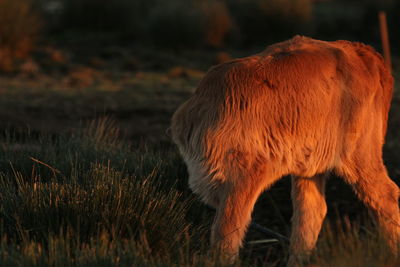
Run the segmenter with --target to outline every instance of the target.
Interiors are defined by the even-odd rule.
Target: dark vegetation
[[[400,5],[395,1],[369,1],[251,0],[200,1],[124,0],[0,0],[0,266],[111,266],[219,266],[218,257],[207,252],[209,231],[213,213],[188,191],[186,169],[175,148],[165,134],[173,111],[194,91],[197,84],[209,67],[234,57],[246,56],[261,50],[269,44],[289,38],[296,33],[328,40],[343,39],[363,41],[380,50],[377,10],[386,8],[391,32],[394,74],[398,82],[398,60],[400,41],[396,32],[400,15]],[[388,266],[396,266],[395,259],[390,259],[382,242],[364,207],[356,199],[348,186],[333,176],[327,186],[328,218],[312,261],[323,266],[378,266],[383,262]],[[286,236],[290,234],[290,180],[285,177],[260,197],[253,215],[255,221]],[[288,246],[271,240],[250,228],[238,266],[284,266]],[[398,131],[400,124],[400,96],[397,86],[392,105],[387,140],[384,152],[390,175],[398,184],[400,176],[400,144]]]

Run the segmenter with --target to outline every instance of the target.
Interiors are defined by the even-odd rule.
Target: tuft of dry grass
[[[367,218],[366,223],[362,223],[355,221],[351,221],[347,218],[334,222],[327,222],[321,235],[321,239],[316,250],[313,255],[312,259],[312,263],[318,266],[334,267],[338,266],[349,267],[376,267],[385,266],[392,267],[400,265],[400,257],[394,257],[383,238],[378,231],[376,225],[372,224],[371,220]]]

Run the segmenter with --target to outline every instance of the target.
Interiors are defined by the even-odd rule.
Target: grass
[[[150,151],[145,148],[131,148],[117,139],[117,130],[108,118],[94,122],[78,134],[68,136],[46,137],[42,136],[38,141],[16,147],[14,138],[10,134],[0,148],[1,159],[0,192],[1,197],[0,214],[1,230],[0,265],[5,266],[67,266],[71,265],[84,266],[95,264],[105,265],[142,266],[165,266],[169,263],[189,260],[179,254],[193,249],[189,241],[194,236],[202,238],[204,230],[198,220],[192,221],[186,217],[193,204],[193,198],[180,189],[179,175],[183,176],[185,170],[177,155],[169,151],[163,152]]]
[[[218,259],[218,255],[210,254],[208,241],[209,229],[213,214],[190,193],[186,185],[186,169],[175,149],[170,147],[133,146],[121,139],[114,120],[103,118],[91,122],[87,126],[73,134],[61,134],[57,136],[42,135],[38,138],[30,138],[28,133],[22,139],[18,134],[18,141],[12,133],[6,133],[0,148],[0,259],[0,266],[220,266],[224,266]],[[350,221],[346,220],[335,225],[326,224],[318,248],[312,260],[321,266],[379,266],[383,261],[389,266],[396,266],[397,262],[389,257],[389,253],[374,231],[374,227],[365,223],[352,225]],[[242,254],[242,262],[237,262],[232,266],[284,266],[288,248],[277,243],[257,245],[247,241],[263,239],[251,229]],[[285,207],[270,209],[272,214],[279,215],[269,226],[280,228],[287,223]],[[268,204],[274,206],[279,205],[283,182],[261,200],[269,196]]]

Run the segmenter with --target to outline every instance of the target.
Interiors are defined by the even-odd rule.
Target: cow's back
[[[387,72],[379,55],[365,45],[343,41],[331,42],[324,42],[302,37],[296,37],[291,40],[268,47],[263,53],[219,65],[210,70],[201,82],[194,95],[175,113],[172,124],[174,139],[184,156],[197,159],[210,168],[216,177],[224,177],[223,174],[215,175],[223,169],[224,162],[233,161],[243,168],[254,169],[262,162],[273,164],[279,161],[281,174],[294,174],[302,176],[310,176],[334,167],[345,153],[351,153],[352,149],[368,127],[382,127],[382,143],[386,124],[382,126],[382,117],[386,117],[391,95],[391,76]],[[364,118],[370,115],[370,120]],[[364,125],[369,120],[370,125]]]

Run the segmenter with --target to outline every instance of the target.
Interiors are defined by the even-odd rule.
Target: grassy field
[[[209,66],[216,64],[221,56],[215,52],[160,52],[106,47],[96,53],[83,49],[72,52],[53,51],[38,61],[17,75],[0,76],[0,265],[8,266],[222,266],[217,256],[207,252],[209,231],[213,213],[188,191],[186,169],[175,147],[164,134],[175,109],[194,91],[196,85]],[[350,189],[337,178],[333,178],[328,182],[327,195],[330,213],[312,262],[326,266],[393,266],[397,264],[395,259],[390,259],[361,203],[356,200]],[[284,235],[289,236],[291,211],[289,179],[284,178],[259,198],[253,216],[257,222]],[[253,242],[268,238],[250,228],[240,261],[235,266],[285,266],[288,246],[279,242],[261,243]],[[392,178],[398,183],[400,176],[400,144],[398,131],[400,124],[400,92],[396,89],[391,112],[390,123],[385,151],[385,160]],[[46,63],[57,52],[67,59],[68,64]],[[239,56],[252,52],[234,52],[230,55]]]

